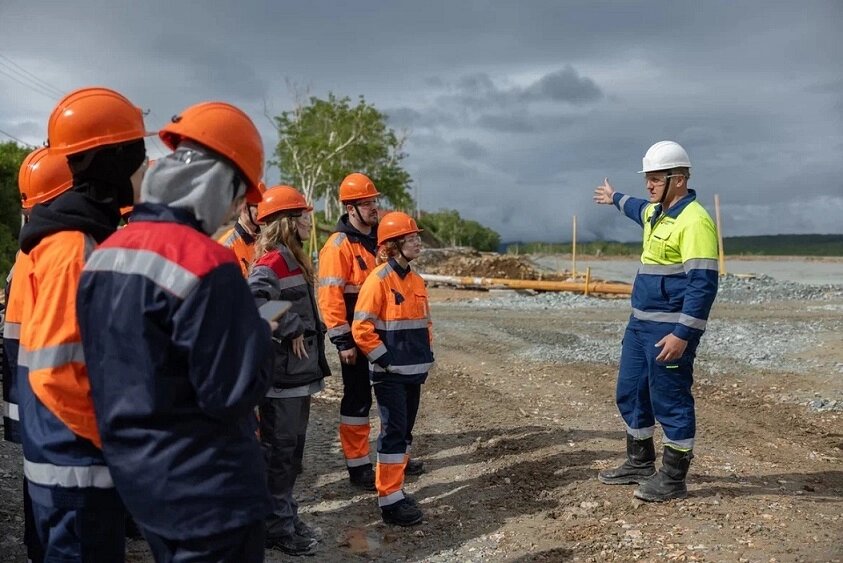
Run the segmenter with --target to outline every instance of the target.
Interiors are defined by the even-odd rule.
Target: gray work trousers
[[[268,470],[268,486],[274,500],[273,513],[266,519],[267,539],[292,535],[298,515],[298,505],[293,496],[293,489],[302,460],[303,450],[310,411],[311,395],[301,397],[289,398],[264,398],[259,405],[260,415],[260,435]]]

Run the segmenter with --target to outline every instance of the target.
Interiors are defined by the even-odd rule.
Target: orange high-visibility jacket
[[[94,249],[96,244],[93,238],[77,231],[62,231],[45,237],[29,253],[32,265],[29,275],[15,278],[15,292],[19,287],[22,292],[23,310],[20,339],[19,367],[28,372],[28,383],[32,392],[40,402],[39,408],[44,407],[73,433],[88,440],[100,448],[101,442],[96,422],[76,312],[76,292],[86,259]],[[24,431],[28,433],[34,422],[30,425],[25,424]],[[25,410],[24,416],[39,416]],[[20,385],[27,384],[21,379]]]
[[[373,382],[397,379],[406,383],[423,383],[433,362],[432,344],[432,331],[427,292],[423,279],[409,268],[403,269],[393,258],[386,263],[378,266],[364,283],[359,293],[352,326],[353,337],[357,345],[368,357],[370,364],[370,377]]]
[[[359,291],[364,282],[376,266],[376,238],[364,235],[347,223],[347,217],[343,216],[336,232],[330,236],[320,253],[318,264],[319,285],[317,291],[318,305],[327,329],[327,335],[338,350],[347,350],[355,346],[351,333],[351,325]]]
[[[21,288],[29,277],[31,266],[31,261],[28,255],[18,251],[12,271],[7,281],[8,298],[6,302],[5,317],[3,330],[4,348],[5,352],[4,357],[5,367],[3,385],[3,407],[4,439],[16,443],[21,443],[20,428],[20,403],[18,387],[18,360],[21,323],[23,316],[23,292]],[[16,284],[15,279],[19,280]]]
[[[232,229],[225,232],[217,241],[234,252],[244,277],[247,278],[249,274],[249,269],[254,259],[254,246],[256,239],[237,222]]]

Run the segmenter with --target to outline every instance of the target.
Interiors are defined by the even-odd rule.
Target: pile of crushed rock
[[[480,252],[468,247],[453,247],[440,249],[426,249],[413,265],[416,270],[422,273],[429,274],[468,277],[483,277],[490,278],[550,280],[564,279],[564,276],[540,268],[527,256],[504,254],[489,252]]]
[[[794,282],[777,280],[769,275],[762,275],[751,277],[727,275],[720,279],[717,301],[723,302],[753,304],[779,300],[820,300],[843,296],[843,279],[840,285],[807,285]]]

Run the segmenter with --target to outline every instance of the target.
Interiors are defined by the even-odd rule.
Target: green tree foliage
[[[380,112],[361,96],[354,105],[348,97],[339,98],[332,93],[325,99],[311,97],[307,104],[297,104],[295,108],[274,118],[279,137],[272,163],[280,168],[282,181],[301,189],[308,201],[324,197],[326,202],[326,214],[328,221],[339,210],[338,187],[344,177],[351,172],[362,172],[369,176],[392,207],[405,210],[412,208],[413,203],[409,190],[411,177],[401,166],[401,161],[406,155],[402,151],[404,139],[386,125],[387,116]]]
[[[2,278],[0,285],[4,285],[6,277],[14,261],[14,255],[18,248],[17,239],[20,227],[20,198],[17,181],[19,170],[22,162],[29,150],[13,142],[2,142],[0,146],[0,274]]]
[[[500,244],[500,237],[498,233],[482,225],[476,221],[463,219],[456,210],[442,210],[435,213],[424,213],[419,220],[421,228],[429,230],[441,241],[452,246],[469,246],[481,251],[496,251]]]

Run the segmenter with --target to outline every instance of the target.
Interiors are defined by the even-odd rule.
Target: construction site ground
[[[843,293],[823,290],[806,298],[779,299],[769,288],[762,302],[743,302],[726,294],[714,307],[712,320],[698,352],[695,392],[698,412],[697,446],[688,481],[689,499],[657,505],[633,501],[634,486],[604,486],[597,481],[596,473],[621,461],[625,434],[613,400],[621,336],[629,313],[627,300],[601,300],[575,296],[526,295],[432,288],[436,365],[423,389],[413,454],[425,463],[427,473],[409,479],[405,488],[415,496],[426,515],[422,525],[406,529],[382,524],[374,494],[355,491],[347,481],[336,432],[341,386],[336,358],[331,358],[335,371],[326,390],[314,399],[304,469],[296,489],[302,517],[324,531],[316,561],[807,561],[843,561]],[[21,462],[19,446],[0,444],[0,553],[3,560],[22,561],[20,500]],[[129,561],[151,561],[143,541],[129,543]],[[294,560],[277,551],[267,551],[267,561]],[[373,450],[378,418],[373,411]]]

